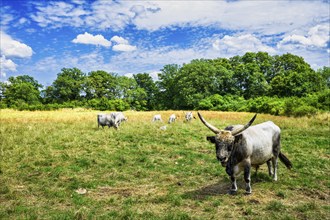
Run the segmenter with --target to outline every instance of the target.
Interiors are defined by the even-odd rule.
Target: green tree
[[[10,106],[17,106],[23,104],[28,104],[26,105],[35,104],[39,104],[41,99],[39,88],[43,87],[42,86],[42,85],[38,83],[39,82],[32,77],[27,75],[23,75],[21,76],[13,77],[9,77],[8,81],[10,82],[2,85],[4,86],[3,90],[3,96],[5,99],[6,103]]]
[[[233,69],[234,73],[234,79],[236,83],[236,87],[239,92],[240,90],[240,95],[243,95],[247,99],[263,95],[267,95],[269,88],[270,88],[266,78],[266,74],[261,71],[268,71],[270,67],[265,64],[267,59],[268,58],[266,54],[259,54],[248,52],[243,57],[236,56],[231,59]]]
[[[275,59],[272,55],[271,57],[267,52],[258,52],[257,54],[256,52],[255,61],[256,63],[259,67],[260,72],[263,74],[268,84],[269,84],[272,79],[275,75],[274,65]]]
[[[307,72],[312,70],[309,64],[305,62],[303,58],[292,54],[288,53],[280,56],[275,56],[274,64],[274,68],[275,74],[277,73],[293,71],[300,73]]]
[[[175,64],[168,64],[170,65],[165,65],[161,71],[158,75],[159,81],[156,83],[159,89],[159,94],[157,97],[158,108],[163,109],[178,109],[178,102],[177,104],[176,99],[178,92],[177,83],[177,79],[180,68],[179,65]]]
[[[330,67],[323,66],[325,67],[322,68],[317,70],[317,72],[323,79],[325,83],[327,88],[330,88]]]
[[[156,102],[155,98],[156,96],[159,92],[157,87],[151,76],[147,73],[137,73],[139,74],[133,75],[133,76],[136,81],[139,88],[143,89],[146,96],[146,106],[148,110],[154,110],[155,108]],[[141,94],[143,91],[140,91]]]
[[[192,109],[198,106],[199,101],[206,97],[221,91],[221,82],[220,78],[217,74],[217,70],[215,66],[211,60],[199,59],[201,60],[194,60],[187,64],[186,64],[180,69],[178,79],[176,83],[178,88],[177,99],[180,101],[178,107],[184,109]],[[218,74],[221,75],[221,73]]]
[[[281,56],[275,56],[275,69],[276,73],[270,83],[271,87],[270,95],[275,95],[281,97],[287,97],[294,96],[301,97],[314,92],[322,91],[326,87],[326,83],[323,76],[319,73],[314,71],[309,64],[305,62],[303,58],[295,55],[289,54],[285,54]]]
[[[105,97],[109,99],[114,99],[115,97],[116,83],[117,79],[115,74],[110,74],[105,71],[99,70],[97,71],[93,71],[88,74],[86,81],[85,88],[86,96],[88,99]]]
[[[229,60],[224,58],[219,58],[210,61],[215,68],[215,79],[213,82],[215,83],[214,87],[215,89],[214,93],[222,95],[230,94],[234,95],[235,94],[239,94],[239,92],[236,86],[235,85],[234,75],[234,71],[232,71],[232,67]]]
[[[84,91],[85,79],[85,75],[82,71],[77,68],[63,68],[59,74],[58,74],[56,79],[53,83],[52,88],[53,86],[53,92],[52,97],[60,103],[66,102],[68,101],[79,100],[81,99],[81,95]]]

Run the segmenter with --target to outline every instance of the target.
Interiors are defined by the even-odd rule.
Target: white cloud
[[[6,77],[6,73],[9,71],[16,71],[16,69],[17,65],[11,60],[6,58],[5,55],[2,55],[0,58],[0,77]]]
[[[128,52],[133,51],[137,49],[137,47],[129,44],[128,40],[125,39],[121,37],[117,36],[113,36],[111,39],[111,41],[116,43],[118,43],[111,48],[115,51]]]
[[[1,42],[0,40],[1,54],[2,54],[8,57],[12,57],[27,58],[32,56],[33,51],[31,47],[25,44],[15,40],[5,33],[1,31],[0,34]]]
[[[154,1],[152,2],[139,2],[132,5],[140,4],[143,8],[139,7],[139,13],[132,19],[132,23],[139,29],[144,29],[152,31],[158,30],[165,27],[178,26],[184,27],[187,26],[211,26],[223,29],[236,30],[248,30],[252,32],[259,32],[265,34],[273,34],[301,28],[323,19],[329,19],[328,3],[317,1],[236,1],[233,2],[221,1]]]
[[[12,12],[11,7],[7,6],[1,2],[0,13],[0,22],[1,30],[3,31],[8,29],[10,25],[10,23],[14,20],[14,16],[12,15],[13,11]]]
[[[226,54],[226,56],[242,55],[247,52],[255,52],[262,51],[267,52],[271,54],[275,54],[275,50],[272,47],[268,46],[255,36],[250,34],[244,34],[242,35],[231,36],[227,35],[222,38],[223,39],[218,39],[214,40],[212,46],[215,50],[220,52],[222,54]]]
[[[128,41],[125,39],[121,37],[117,36],[113,36],[111,39],[111,41],[112,41],[119,44],[128,44]]]
[[[314,27],[310,28],[307,35],[306,36],[294,34],[284,37],[282,41],[279,42],[278,47],[284,47],[289,46],[289,47],[293,46],[302,47],[318,47],[323,48],[321,47],[326,47],[328,42],[329,42],[329,35],[330,29],[328,24],[324,24],[322,25],[317,25]]]
[[[115,51],[117,51],[128,52],[133,51],[137,49],[136,46],[129,45],[123,44],[118,44],[116,45],[115,45],[111,48]]]
[[[23,17],[19,19],[18,23],[21,25],[26,24],[24,23],[29,23],[29,20]]]
[[[151,76],[154,81],[158,81],[159,80],[158,75],[160,72],[161,71],[155,71],[147,73]]]
[[[142,48],[138,50],[134,51],[130,53],[121,53],[117,55],[112,57],[109,61],[112,65],[114,72],[123,73],[131,72],[135,73],[144,72],[152,72],[159,71],[164,65],[173,63],[178,64],[187,63],[194,59],[206,57],[207,53],[206,51],[200,51],[199,48],[189,48],[185,49],[174,47],[159,47],[155,48]]]
[[[109,47],[111,46],[111,42],[110,41],[105,39],[102,35],[95,35],[95,36],[86,32],[84,34],[80,34],[73,40],[71,41],[74,43],[89,44],[96,45],[100,45],[105,47]]]
[[[53,28],[65,26],[71,26],[78,27],[87,26],[94,29],[106,30],[107,29],[122,30],[128,25],[134,25],[138,29],[142,29],[150,31],[154,31],[164,28],[176,26],[184,27],[213,26],[221,29],[238,30],[248,30],[265,34],[274,34],[302,28],[313,25],[311,23],[322,21],[328,21],[329,17],[328,3],[324,1],[235,1],[231,2],[227,1],[104,1],[96,1],[89,5],[85,4],[77,5],[61,2],[51,2],[43,6],[37,6],[38,12],[31,17],[41,26],[44,27],[48,26]]]
[[[82,5],[77,6],[73,4],[62,2],[49,2],[48,5],[42,5],[42,3],[35,3],[37,12],[31,15],[32,20],[33,20],[39,24],[39,26],[44,27],[58,28],[64,26],[81,27],[85,25],[84,18],[90,13],[81,6]]]
[[[27,58],[31,57],[33,52],[32,48],[25,44],[20,42],[13,39],[8,35],[2,31],[0,31],[0,50],[1,54],[0,67],[0,75],[1,77],[5,77],[7,72],[12,72],[16,71],[17,65],[10,59],[8,58],[16,58],[14,57],[23,58]]]

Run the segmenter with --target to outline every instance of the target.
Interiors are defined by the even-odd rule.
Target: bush
[[[196,109],[205,110],[209,110],[214,107],[213,106],[213,105],[210,99],[208,98],[201,100],[198,104],[198,108]]]
[[[0,109],[4,109],[9,107],[7,105],[4,101],[0,101]]]
[[[130,109],[130,105],[128,103],[121,99],[117,99],[115,100],[111,100],[109,101],[114,108],[113,109],[117,111],[123,111],[128,110]]]
[[[318,111],[317,109],[311,106],[303,105],[298,107],[293,110],[292,115],[296,117],[307,116],[311,116],[315,115]]]
[[[303,116],[310,116],[315,115],[318,111],[318,109],[308,103],[308,98],[304,97],[305,98],[290,97],[292,98],[287,98],[285,101],[285,109],[284,111],[285,115],[290,116],[300,117]]]
[[[330,89],[326,89],[328,90],[325,90],[321,92],[317,93],[318,100],[317,101],[320,106],[320,109],[327,111],[330,111]]]
[[[246,100],[242,97],[238,96],[227,95],[223,96],[216,94],[201,100],[198,104],[197,110],[198,109],[204,110],[225,111],[237,111],[241,109],[246,104]]]

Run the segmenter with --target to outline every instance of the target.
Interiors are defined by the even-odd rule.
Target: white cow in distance
[[[192,112],[189,112],[185,113],[185,121],[189,122],[190,121],[193,119],[197,119],[193,116],[193,113]]]
[[[170,115],[168,122],[170,124],[174,122],[176,122],[174,121],[178,118],[177,117],[175,114],[171,114],[173,115]]]
[[[160,114],[156,114],[158,115],[154,115],[152,121],[152,122],[161,121],[162,123],[162,119]]]

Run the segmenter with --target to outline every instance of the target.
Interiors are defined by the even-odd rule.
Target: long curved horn
[[[207,127],[216,134],[220,133],[220,130],[207,122],[205,120],[198,111],[198,115],[200,119],[206,127]]]
[[[231,132],[233,136],[234,136],[242,132],[247,129],[247,128],[251,126],[251,125],[254,121],[257,115],[256,113],[253,118],[243,127],[239,129],[235,130]]]

